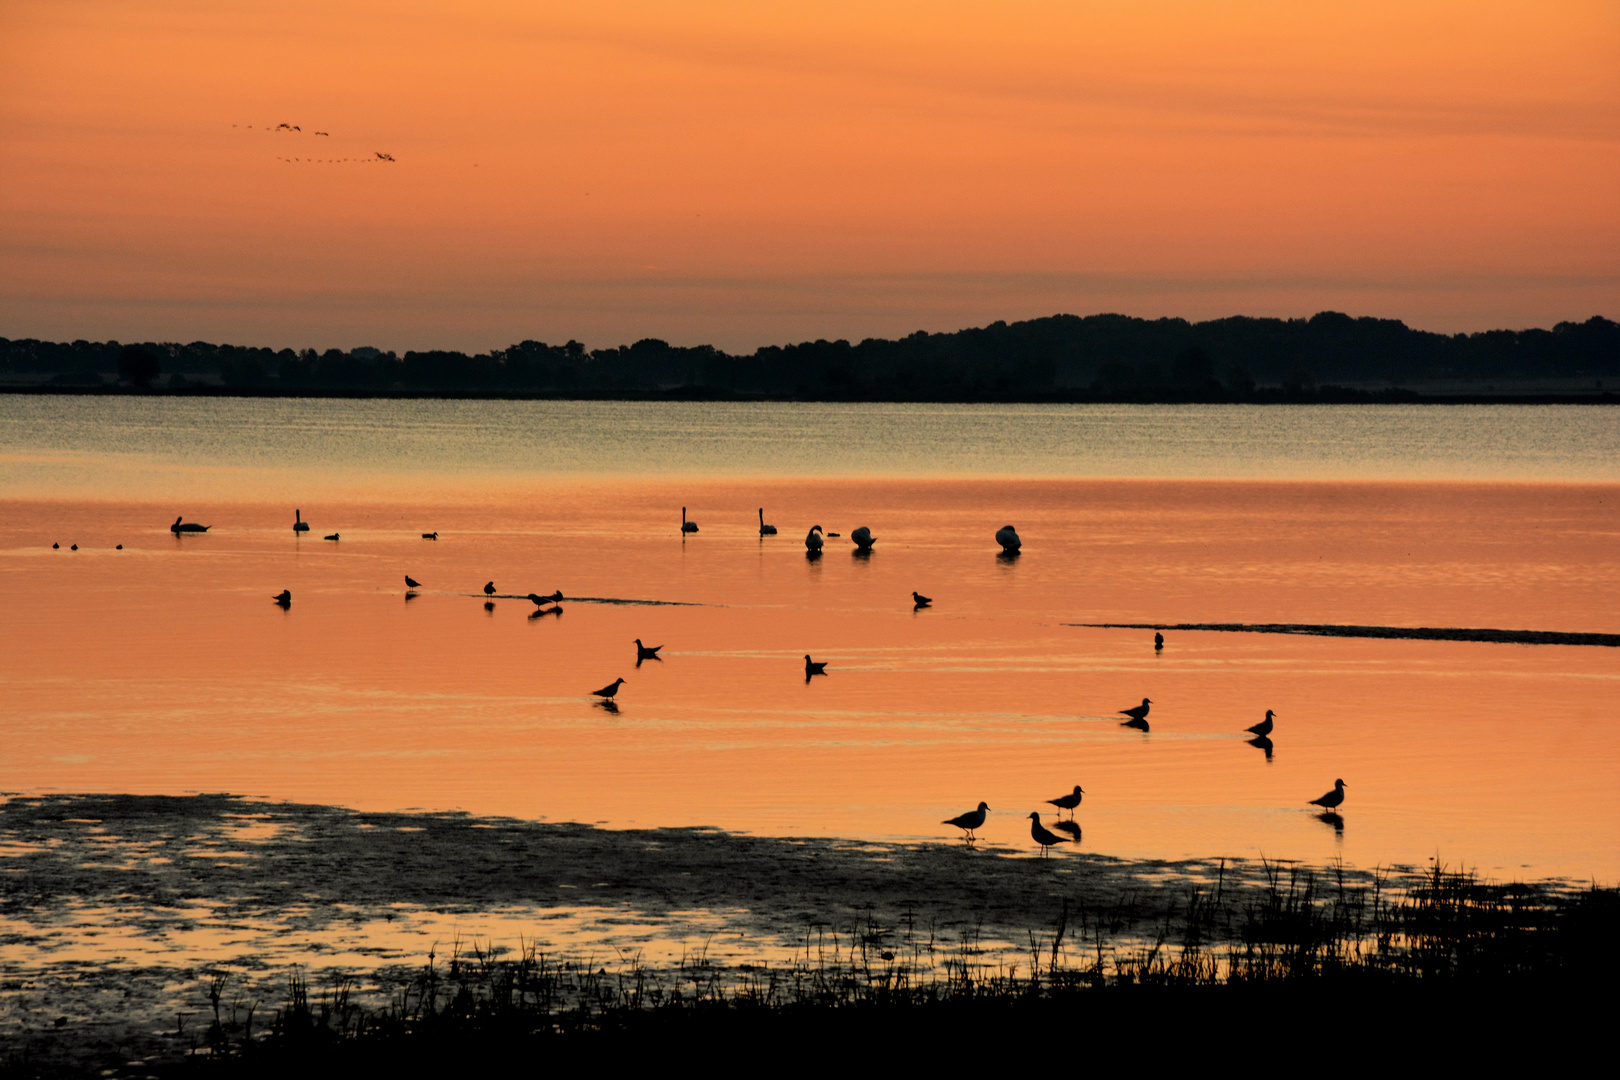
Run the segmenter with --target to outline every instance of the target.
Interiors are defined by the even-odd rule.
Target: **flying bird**
[[[1310,800],[1310,804],[1319,806],[1328,811],[1333,811],[1343,803],[1345,796],[1345,782],[1341,779],[1336,779],[1334,789],[1316,799]]]
[[[1274,711],[1267,709],[1264,720],[1245,729],[1260,739],[1270,735],[1274,727]]]
[[[1050,804],[1072,812],[1080,805],[1084,793],[1081,786],[1075,785],[1071,793],[1046,801]]]
[[[974,834],[975,830],[983,825],[990,809],[986,803],[981,801],[975,810],[957,816],[941,823],[955,826],[963,830],[969,843],[976,839]]]
[[[1040,847],[1041,857],[1045,857],[1049,848],[1064,842],[1070,842],[1068,837],[1060,837],[1043,826],[1040,822],[1040,816],[1038,812],[1032,812],[1029,816],[1031,823],[1031,837]]]
[[[376,152],[376,159],[386,162],[394,162],[395,158],[390,154],[380,152]]]

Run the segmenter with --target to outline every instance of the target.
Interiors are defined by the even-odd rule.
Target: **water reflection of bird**
[[[1155,651],[1161,651],[1164,646],[1164,638],[1162,632],[1156,632],[1154,636],[1154,643]]]
[[[806,536],[805,543],[807,550],[813,553],[818,553],[822,550],[824,542],[822,535],[822,527],[815,524]]]
[[[761,536],[772,535],[776,535],[778,531],[776,526],[767,524],[763,521],[763,508],[758,509],[760,523],[759,528],[759,533]]]
[[[975,830],[983,825],[990,809],[986,802],[981,801],[975,810],[957,816],[941,823],[955,826],[963,830],[969,843],[976,839],[974,834]]]
[[[290,590],[284,590],[272,598],[275,603],[285,609],[290,608],[291,596]]]
[[[683,518],[681,530],[683,534],[688,533],[695,533],[699,531],[698,525],[694,522],[687,519],[687,508],[683,506],[682,511],[682,518]]]
[[[1029,816],[1031,823],[1031,837],[1040,847],[1041,856],[1045,857],[1049,848],[1064,842],[1069,842],[1068,838],[1059,836],[1044,827],[1040,822],[1040,816],[1038,812],[1032,812]]]
[[[1075,785],[1071,793],[1051,800],[1047,800],[1048,803],[1061,809],[1068,810],[1072,813],[1080,804],[1084,794],[1081,785]]]
[[[1267,761],[1269,762],[1273,759],[1274,745],[1271,739],[1266,736],[1258,736],[1247,741],[1247,744],[1263,751]]]
[[[1264,720],[1245,729],[1257,737],[1263,738],[1270,735],[1274,727],[1274,711],[1267,709]]]
[[[813,662],[809,654],[804,655],[805,667],[805,672],[807,681],[812,676],[827,674],[825,670],[828,662]]]
[[[924,596],[917,592],[913,591],[914,608],[918,609],[929,606],[932,602],[931,598]]]
[[[1151,700],[1145,697],[1141,705],[1119,711],[1119,715],[1125,715],[1131,718],[1121,725],[1139,729],[1144,731],[1148,730],[1146,718],[1150,710]]]
[[[496,587],[493,581],[489,581],[482,589],[486,596],[493,596],[496,591]]]
[[[176,534],[185,533],[198,533],[208,531],[211,526],[202,525],[194,522],[190,523],[182,523],[182,516],[176,518],[174,523],[170,527],[171,532]]]
[[[853,530],[850,537],[856,546],[857,550],[863,552],[870,551],[876,539],[868,527],[862,526]]]
[[[295,508],[295,523],[292,530],[296,533],[301,533],[309,531],[310,525],[301,520],[301,511]]]
[[[1328,810],[1316,815],[1316,819],[1333,827],[1337,835],[1342,838],[1344,830],[1344,818],[1335,811]]]
[[[405,582],[410,589],[420,588],[420,583],[407,574],[404,577]]]
[[[1316,799],[1310,800],[1310,804],[1319,806],[1330,811],[1335,809],[1343,803],[1345,796],[1344,789],[1346,785],[1342,779],[1336,779],[1334,789]]]
[[[1059,831],[1070,835],[1076,843],[1082,839],[1082,831],[1080,826],[1073,820],[1058,820],[1053,823],[1053,828]]]
[[[622,677],[617,679],[612,683],[607,686],[592,692],[593,696],[597,696],[611,701],[616,695],[620,687],[625,681]]]
[[[1021,541],[1014,527],[1010,524],[1003,527],[996,532],[995,537],[1005,552],[1012,553],[1021,550]]]
[[[637,660],[638,666],[644,660],[661,660],[662,658],[658,655],[663,646],[644,646],[642,642],[638,637],[635,641],[637,649]]]

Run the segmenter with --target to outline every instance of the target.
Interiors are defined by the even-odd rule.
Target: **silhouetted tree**
[[[149,350],[138,346],[129,346],[122,349],[119,355],[117,369],[119,378],[129,385],[137,387],[146,387],[161,374],[161,364],[159,358]]]

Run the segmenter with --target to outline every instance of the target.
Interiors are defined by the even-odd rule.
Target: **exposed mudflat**
[[[1218,632],[1239,632],[1358,638],[1426,640],[1541,645],[1567,645],[1620,647],[1620,634],[1604,633],[1445,627],[1409,627],[1321,624],[1274,623],[1259,624],[1237,623],[1077,623],[1068,625],[1087,628],[1102,628]]]

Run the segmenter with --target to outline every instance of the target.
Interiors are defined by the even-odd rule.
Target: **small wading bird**
[[[637,662],[638,666],[643,660],[661,660],[662,658],[658,655],[663,646],[645,646],[640,639],[635,639],[635,643],[637,648]]]
[[[292,530],[296,533],[301,533],[308,532],[310,528],[309,524],[302,521],[301,516],[301,511],[295,508],[295,523]]]
[[[1258,738],[1264,738],[1270,735],[1274,727],[1274,711],[1268,709],[1263,721],[1244,729]]]
[[[486,596],[493,596],[496,591],[496,587],[493,581],[489,581],[483,588],[483,591]]]
[[[1063,842],[1070,842],[1068,838],[1059,836],[1044,827],[1040,822],[1040,816],[1038,812],[1032,812],[1029,816],[1031,823],[1031,837],[1040,847],[1041,857],[1045,857],[1049,848]]]
[[[913,590],[914,609],[918,609],[928,607],[932,602],[931,598],[924,596]]]
[[[805,667],[805,671],[807,682],[810,677],[818,675],[826,675],[827,662],[813,662],[809,654],[804,655]]]
[[[1319,806],[1328,811],[1333,811],[1343,804],[1345,796],[1344,790],[1346,785],[1342,779],[1336,779],[1334,789],[1320,797],[1309,801],[1313,805]]]
[[[1071,793],[1051,800],[1047,800],[1048,803],[1064,810],[1069,810],[1072,814],[1081,803],[1084,793],[1081,786],[1075,785]]]
[[[438,533],[436,532],[424,533],[421,534],[422,539],[429,540],[438,540]]]
[[[1004,552],[1009,554],[1018,552],[1021,548],[1021,541],[1014,527],[1009,524],[998,530],[995,535],[996,540],[1001,546]]]
[[[759,531],[760,536],[772,535],[776,535],[778,531],[776,526],[765,523],[763,517],[763,509],[760,507],[758,511],[760,520]]]
[[[976,839],[975,830],[983,825],[990,809],[986,803],[981,801],[975,810],[957,816],[942,823],[958,827],[964,831],[966,840],[971,843]]]
[[[1127,716],[1131,718],[1120,725],[1144,731],[1149,730],[1146,718],[1150,710],[1151,700],[1144,697],[1141,705],[1125,710],[1120,710],[1118,714]]]
[[[324,539],[328,541],[340,541],[340,533],[325,535]]]
[[[1164,638],[1162,632],[1156,632],[1154,636],[1154,646],[1156,651],[1161,651],[1164,646]]]
[[[420,583],[407,574],[403,577],[408,588],[415,589],[420,587]]]
[[[602,698],[609,703],[614,699],[620,687],[625,681],[622,677],[617,679],[612,683],[591,693],[594,695]]]
[[[170,531],[175,534],[186,533],[199,533],[208,531],[211,526],[202,525],[197,523],[182,523],[182,517],[177,517],[174,522],[170,527]]]
[[[687,519],[687,508],[683,506],[682,511],[682,523],[681,530],[683,534],[690,533],[695,533],[699,531],[698,524]]]
[[[275,603],[285,609],[290,607],[291,597],[290,590],[284,590],[272,598]]]
[[[815,524],[806,536],[805,543],[808,552],[814,554],[820,554],[824,543],[821,526]]]
[[[862,526],[853,530],[850,537],[856,546],[857,551],[863,553],[870,552],[877,538],[872,535],[868,527]]]

